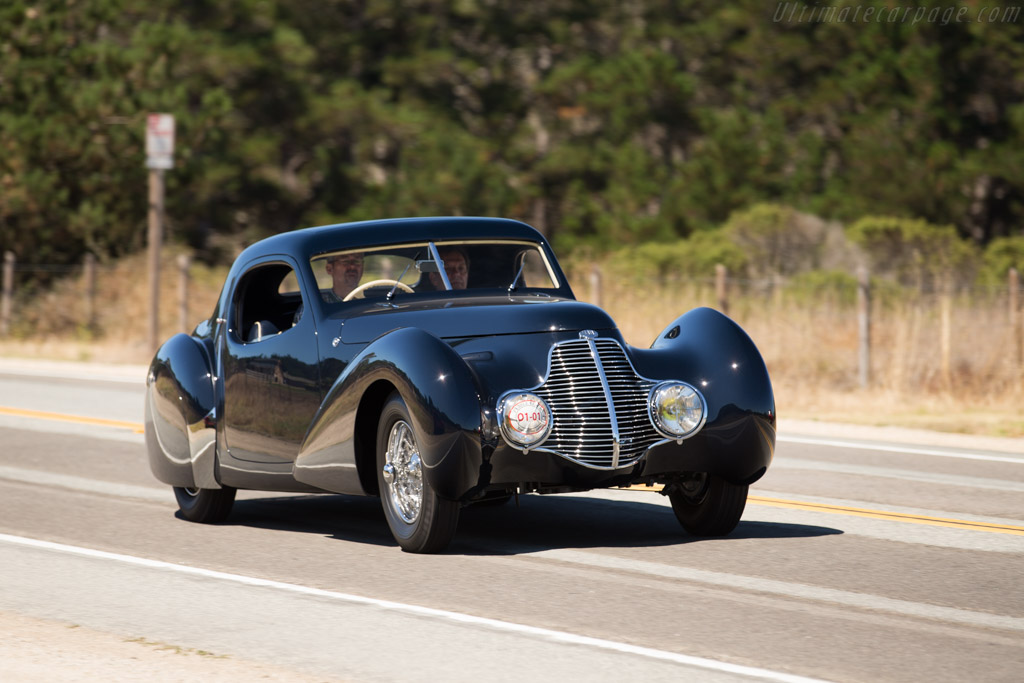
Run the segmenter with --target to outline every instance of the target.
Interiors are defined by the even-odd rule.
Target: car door
[[[315,320],[294,263],[290,258],[280,256],[263,260],[251,266],[239,279],[232,298],[228,329],[221,342],[223,385],[223,435],[228,459],[246,463],[286,464],[294,461],[305,434],[321,402]]]

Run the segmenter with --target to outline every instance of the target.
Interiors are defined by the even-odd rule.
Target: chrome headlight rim
[[[510,445],[526,453],[531,450],[535,450],[546,442],[552,432],[552,413],[550,407],[544,399],[535,393],[527,390],[512,390],[501,395],[497,401],[496,412],[499,429],[505,441]],[[515,430],[509,423],[512,417],[511,410],[516,404],[523,401],[535,401],[543,410],[545,417],[545,423],[542,429],[531,435],[532,439],[522,439],[523,432]]]
[[[652,387],[648,396],[648,406],[649,418],[656,431],[665,438],[679,442],[691,437],[702,429],[707,420],[708,414],[707,401],[699,390],[689,383],[678,380],[665,380]],[[658,394],[662,390],[671,386],[683,387],[693,392],[700,402],[701,412],[698,420],[694,427],[684,433],[675,433],[665,428],[660,421],[659,414]]]

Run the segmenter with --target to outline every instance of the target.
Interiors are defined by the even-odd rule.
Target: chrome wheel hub
[[[406,524],[413,524],[419,516],[422,503],[423,488],[422,469],[419,453],[409,424],[400,420],[393,425],[389,436],[382,476],[387,489],[386,496],[392,509]]]

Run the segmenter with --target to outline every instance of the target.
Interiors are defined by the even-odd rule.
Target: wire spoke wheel
[[[420,440],[405,403],[396,392],[389,399],[382,410],[377,433],[377,478],[384,513],[393,536],[404,551],[419,553],[439,552],[449,544],[456,530],[460,503],[439,497],[424,475],[425,470],[419,445]]]
[[[385,498],[392,506],[397,515],[407,524],[414,524],[419,516],[422,504],[423,492],[422,466],[419,453],[409,424],[400,420],[392,427],[385,456],[386,462],[383,468],[383,478],[388,490]]]

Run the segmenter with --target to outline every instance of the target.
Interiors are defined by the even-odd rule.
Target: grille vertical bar
[[[624,351],[616,340],[599,338],[573,340],[555,345],[551,352],[547,378],[540,387],[532,390],[547,402],[552,412],[552,433],[539,450],[550,451],[589,467],[607,469],[628,466],[637,461],[651,445],[662,439],[650,422],[647,403],[649,394],[656,382],[637,375]]]

